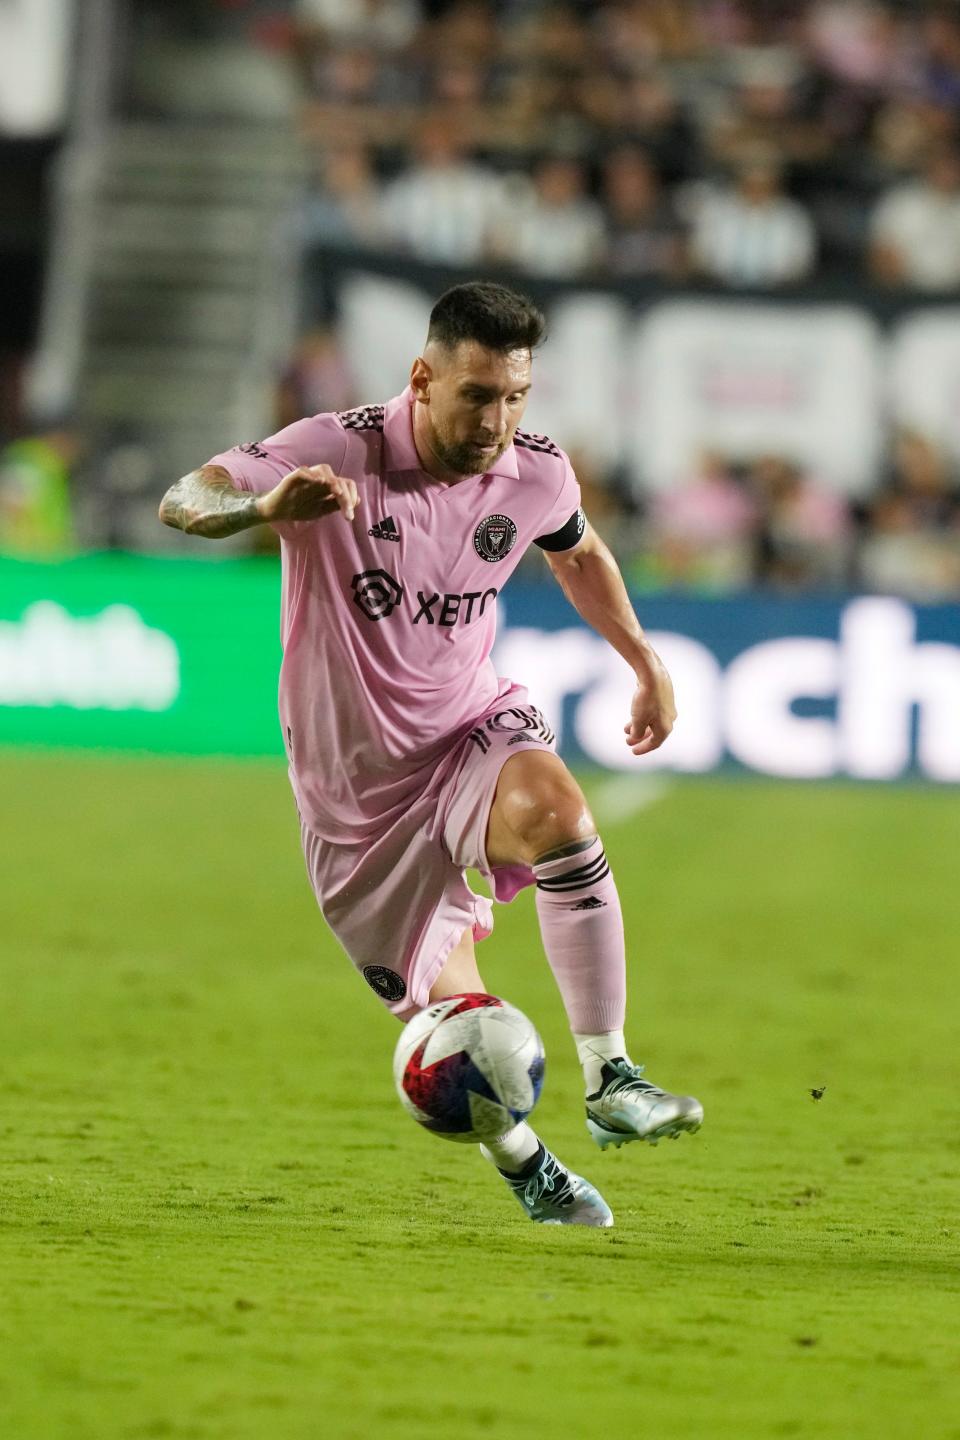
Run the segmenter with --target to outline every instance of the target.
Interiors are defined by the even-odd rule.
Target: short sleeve
[[[240,444],[211,458],[207,464],[220,466],[226,470],[237,487],[254,494],[263,494],[272,489],[284,475],[301,466],[328,464],[339,474],[345,458],[347,446],[347,435],[334,415],[324,414],[297,421],[263,441]]]
[[[580,509],[581,501],[580,487],[568,457],[561,451],[562,472],[561,483],[550,508],[544,515],[539,523],[536,540],[549,539],[564,529]]]

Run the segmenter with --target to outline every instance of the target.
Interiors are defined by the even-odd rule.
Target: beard
[[[453,441],[445,441],[432,425],[431,441],[434,453],[446,469],[456,474],[466,476],[484,473],[499,460],[512,441],[512,437],[507,435],[494,452],[486,453],[481,446],[469,442]]]

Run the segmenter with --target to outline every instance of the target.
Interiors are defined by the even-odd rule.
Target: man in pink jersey
[[[583,617],[621,654],[637,676],[625,742],[637,756],[659,747],[676,719],[671,682],[640,628],[614,560],[583,515],[578,484],[566,455],[546,437],[519,430],[531,383],[532,356],[543,335],[543,317],[528,299],[498,284],[474,282],[449,289],[432,310],[427,340],[403,393],[384,404],[302,419],[262,442],[236,446],[173,485],[160,506],[163,522],[211,539],[269,522],[281,536],[283,587],[279,706],[307,867],[323,915],[358,971],[401,1022],[444,997],[483,989],[474,946],[492,930],[492,903],[471,891],[464,871],[477,867],[502,903],[534,884],[543,944],[567,1011],[585,1077],[587,1128],[601,1147],[695,1131],[703,1120],[700,1102],[654,1086],[630,1060],[623,1033],[626,998],[624,935],[619,899],[594,822],[579,786],[554,752],[554,734],[521,685],[497,676],[491,662],[497,595],[531,542],[540,546],[565,593]],[[533,1221],[609,1226],[612,1212],[592,1185],[563,1166],[525,1122],[483,1148]]]

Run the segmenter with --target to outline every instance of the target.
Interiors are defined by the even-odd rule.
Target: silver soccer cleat
[[[574,1224],[608,1229],[614,1222],[612,1212],[597,1190],[586,1180],[565,1168],[552,1153],[541,1144],[540,1151],[519,1174],[500,1173],[531,1220],[543,1224]]]
[[[623,1058],[603,1062],[601,1088],[586,1099],[587,1130],[602,1149],[610,1145],[617,1147],[635,1140],[642,1140],[655,1146],[662,1137],[676,1139],[685,1131],[693,1133],[699,1129],[703,1120],[703,1107],[695,1097],[672,1095],[643,1078],[643,1067],[633,1065]]]

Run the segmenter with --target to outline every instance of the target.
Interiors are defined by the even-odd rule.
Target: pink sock
[[[577,853],[540,862],[532,867],[537,882],[536,903],[544,947],[574,1033],[592,1035],[623,1030],[626,1004],[625,952],[623,922],[618,894],[599,837]]]

